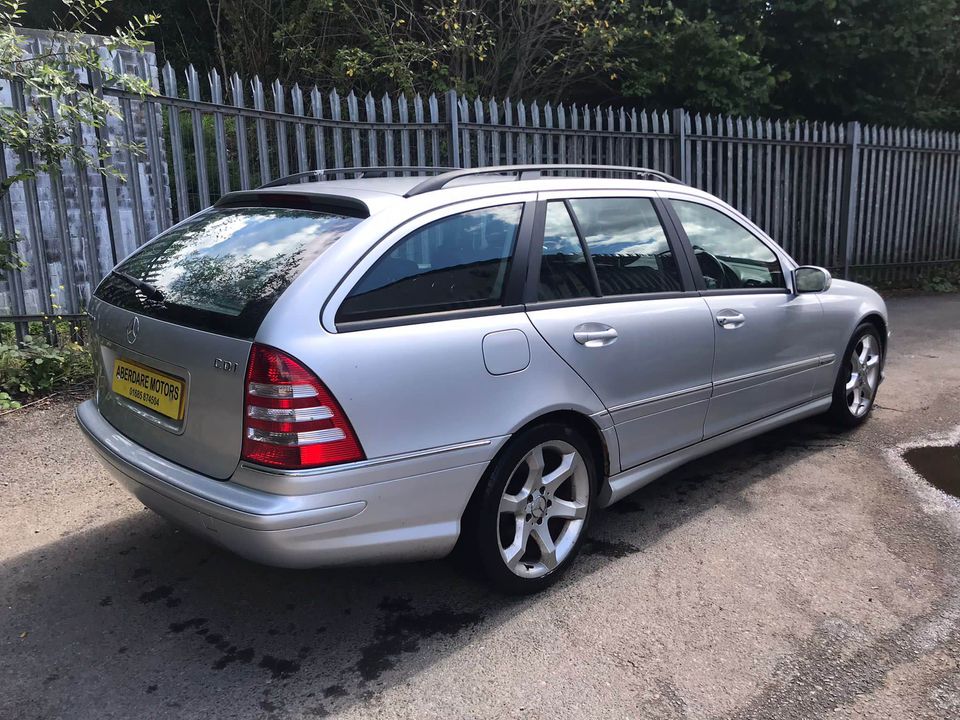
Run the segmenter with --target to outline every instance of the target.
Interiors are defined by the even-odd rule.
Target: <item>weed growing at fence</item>
[[[16,409],[23,400],[45,395],[63,389],[67,389],[89,383],[93,376],[92,356],[84,345],[75,341],[79,328],[63,320],[53,325],[50,339],[45,338],[42,326],[38,323],[31,324],[30,332],[21,343],[17,344],[11,324],[0,325],[0,410]]]
[[[944,293],[956,292],[960,291],[960,266],[940,271],[922,280],[921,287],[925,291]]]
[[[891,279],[879,279],[871,276],[865,272],[857,273],[852,279],[873,288],[883,295],[899,295],[913,293],[919,291],[925,293],[951,293],[960,292],[960,263],[955,263],[931,268],[917,270],[915,275]]]

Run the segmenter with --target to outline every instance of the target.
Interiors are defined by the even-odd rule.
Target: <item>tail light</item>
[[[363,460],[363,451],[349,422],[340,406],[321,381],[298,361],[282,352],[271,347],[253,344],[246,374],[242,459],[263,465],[286,469],[298,469]]]

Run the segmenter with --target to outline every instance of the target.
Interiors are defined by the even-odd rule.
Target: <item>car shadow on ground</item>
[[[320,716],[362,702],[381,689],[410,678],[465,644],[481,641],[484,634],[536,600],[500,597],[453,561],[330,570],[290,571],[254,565],[213,547],[142,511],[6,561],[0,571],[5,607],[0,673],[12,679],[0,703],[0,716],[85,716],[97,709],[105,716],[221,716],[226,708],[241,717],[277,714],[290,709]],[[683,467],[596,516],[594,527],[574,570],[547,594],[558,594],[623,557],[642,552],[665,534],[719,503],[744,514],[750,510],[746,489],[804,456],[844,443],[817,421],[807,421],[752,439]]]

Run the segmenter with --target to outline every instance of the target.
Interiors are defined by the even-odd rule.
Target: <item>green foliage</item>
[[[37,336],[27,335],[21,345],[0,339],[0,409],[3,409],[4,394],[11,408],[15,402],[14,397],[44,395],[59,389],[88,382],[93,376],[92,358],[88,350],[81,345],[70,340],[64,340],[62,335],[58,333],[58,341],[53,344]]]
[[[20,257],[16,250],[17,236],[5,237],[0,233],[0,272],[20,269],[26,265]]]
[[[960,292],[960,268],[948,269],[939,270],[929,277],[924,279],[921,284],[921,289],[931,292],[945,293]]]
[[[376,0],[287,0],[287,20],[275,26],[272,56],[250,37],[277,16],[269,1],[255,4],[241,0],[220,0],[225,20],[219,29],[227,39],[225,64],[256,72],[271,72],[322,85],[357,86],[374,90],[428,92],[452,88],[471,94],[562,100],[608,101],[618,96],[660,106],[683,106],[697,110],[745,112],[767,107],[780,75],[761,56],[763,40],[760,28],[768,4],[754,0],[734,2],[651,2],[647,0],[486,0],[445,0],[432,4]],[[253,30],[240,22],[258,10],[260,14]]]
[[[785,0],[772,3],[763,16],[762,31],[768,39],[763,54],[768,62],[787,71],[772,98],[775,104],[807,116],[863,120],[898,125],[931,125],[955,128],[960,120],[960,48],[956,41],[960,28],[960,4],[955,0]]]
[[[583,0],[212,0],[199,4],[186,0],[165,0],[163,24],[145,28],[146,36],[156,41],[162,55],[181,66],[188,62],[270,79],[381,92],[458,90],[487,96],[612,103],[623,102],[658,108],[683,107],[700,111],[758,114],[956,129],[960,119],[960,0]],[[154,0],[111,0],[109,10],[90,21],[100,33],[145,12]],[[29,17],[36,26],[55,26],[53,8],[64,0],[31,0]]]
[[[120,149],[140,150],[137,146],[114,140],[111,145],[103,144],[92,152],[76,140],[77,126],[82,123],[92,128],[103,128],[111,117],[119,117],[119,109],[85,82],[94,74],[100,74],[104,83],[143,95],[153,92],[148,80],[115,70],[97,49],[101,42],[111,51],[123,47],[143,49],[143,32],[157,24],[158,16],[148,15],[130,20],[99,42],[75,35],[93,30],[108,8],[110,0],[62,0],[61,14],[54,14],[51,27],[56,33],[53,44],[35,55],[25,54],[20,27],[26,9],[23,0],[0,0],[0,76],[6,81],[15,81],[23,90],[23,102],[0,108],[0,144],[18,155],[22,160],[0,185],[0,199],[6,196],[14,185],[46,173],[58,173],[64,163],[69,162],[122,178],[120,171],[108,161],[112,151]],[[0,237],[0,269],[15,269],[23,265],[16,255],[16,237]]]
[[[29,334],[18,344],[12,323],[0,323],[0,411],[20,408],[21,399],[44,395],[54,391],[89,383],[93,376],[92,357],[88,349],[73,339],[81,334],[82,327],[59,318],[47,325],[37,322],[29,323]],[[44,338],[52,335],[50,340]]]
[[[620,87],[625,96],[640,98],[655,97],[660,107],[682,107],[696,111],[752,114],[769,106],[770,96],[776,85],[777,77],[772,67],[762,59],[758,51],[760,40],[756,33],[748,34],[749,29],[757,23],[748,20],[746,11],[759,12],[760,8],[751,2],[740,3],[742,12],[735,12],[728,7],[739,3],[691,3],[686,10],[672,3],[665,3],[657,6],[635,3],[619,52],[622,57],[622,83]],[[727,14],[716,13],[709,5],[728,6]]]
[[[0,411],[5,411],[17,409],[22,406],[20,402],[15,400],[6,392],[0,392]]]
[[[950,279],[944,276],[937,275],[924,282],[924,289],[933,292],[947,293],[951,292],[955,292],[960,288]]]
[[[274,57],[299,80],[346,87],[354,84],[371,89],[429,92],[451,88],[482,95],[559,97],[576,84],[594,78],[616,79],[615,57],[629,6],[622,0],[599,2],[592,0],[540,0],[500,1],[440,0],[434,3],[388,2],[381,0],[288,0],[286,18],[273,32]],[[223,44],[229,49],[226,64],[257,71],[264,53],[256,41],[245,45],[231,39]],[[241,18],[249,17],[251,2],[220,2],[227,19],[222,31],[230,37],[239,32],[246,36],[257,31],[239,26]],[[266,22],[271,15],[269,0],[258,5]]]

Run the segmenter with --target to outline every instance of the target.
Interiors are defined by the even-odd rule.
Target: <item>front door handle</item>
[[[728,329],[734,329],[742,326],[745,322],[745,317],[743,314],[733,310],[721,310],[716,316],[716,321],[721,328]]]
[[[574,339],[579,343],[589,348],[606,346],[616,341],[618,334],[614,328],[600,323],[584,323],[574,328]]]

